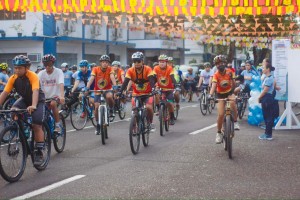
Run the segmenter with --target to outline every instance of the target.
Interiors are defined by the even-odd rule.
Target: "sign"
[[[288,65],[288,56],[290,48],[290,40],[282,39],[284,40],[273,40],[272,43],[272,64],[275,68],[274,76],[275,76],[276,83],[281,89],[276,91],[276,95],[275,99],[283,101],[287,101],[288,99],[287,81]]]

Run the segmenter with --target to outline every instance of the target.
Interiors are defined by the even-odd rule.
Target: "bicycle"
[[[231,108],[231,101],[235,101],[239,98],[227,98],[223,99],[216,99],[216,101],[225,101],[225,113],[224,117],[223,126],[224,127],[222,143],[224,143],[224,150],[228,152],[228,156],[231,160],[232,158],[232,142],[234,135],[234,120]]]
[[[164,130],[167,131],[169,131],[170,117],[169,110],[167,105],[166,92],[168,92],[169,91],[164,91],[160,89],[157,91],[160,96],[159,109],[159,113],[160,131],[160,135],[163,136],[164,136]]]
[[[97,135],[100,134],[101,136],[101,140],[103,145],[105,145],[105,139],[108,139],[108,135],[107,128],[108,127],[110,122],[109,117],[109,113],[108,115],[109,110],[107,109],[107,105],[106,101],[104,97],[104,92],[108,92],[111,91],[112,93],[112,90],[90,90],[90,92],[92,92],[99,93],[101,101],[100,100],[100,104],[98,108],[98,119],[96,127]]]
[[[212,101],[209,101],[208,98],[208,92],[209,90],[207,85],[202,85],[201,87],[202,93],[201,91],[200,102],[200,110],[203,116],[204,114],[204,116],[208,113],[206,112],[212,113],[213,105],[212,106]]]
[[[121,96],[117,96],[113,95],[115,96],[114,99],[114,108],[113,112],[116,114],[117,112],[119,116],[122,121],[125,117],[126,115],[126,96],[122,94]],[[110,122],[114,122],[113,121],[115,118],[115,116],[110,116]],[[120,90],[121,86],[113,86],[117,89],[115,90]]]
[[[97,123],[95,117],[93,113],[94,109],[94,106],[89,103],[89,96],[85,96],[82,91],[81,93],[80,91],[80,98],[79,102],[74,103],[71,107],[70,116],[72,126],[77,130],[82,130],[86,125],[88,120],[92,120],[91,121],[94,127],[97,127]]]
[[[1,110],[0,112],[4,114],[15,114],[12,118],[11,124],[3,129],[0,134],[0,173],[3,178],[7,181],[12,183],[18,181],[22,176],[25,170],[28,155],[30,155],[33,163],[35,159],[35,150],[36,152],[34,137],[34,133],[32,130],[32,123],[31,125],[32,117],[28,113],[26,109],[22,109],[18,110]],[[45,144],[43,151],[44,162],[38,165],[34,164],[35,168],[40,171],[45,169],[50,161],[51,147],[51,134],[47,123],[45,121],[42,127],[44,132]],[[18,157],[22,160],[19,162],[17,161]],[[9,157],[5,159],[6,155]]]
[[[154,95],[150,95],[146,95],[138,96],[134,97],[135,105],[136,107],[132,109],[132,113],[131,118],[129,130],[129,137],[130,147],[133,154],[135,155],[139,152],[140,142],[140,138],[142,135],[142,141],[145,148],[149,145],[149,137],[151,126],[150,122],[146,119],[147,117],[146,102],[145,104],[146,99]]]
[[[237,108],[239,119],[242,119],[244,115],[247,105],[247,102],[249,98],[248,93],[242,92],[241,91],[238,95],[237,106]]]
[[[63,152],[65,146],[66,140],[66,129],[65,120],[61,112],[61,110],[59,114],[60,122],[62,127],[61,127],[59,132],[56,132],[55,129],[56,126],[53,114],[50,108],[50,104],[52,100],[56,101],[57,102],[60,100],[56,98],[45,99],[45,118],[49,128],[51,135],[51,139],[53,140],[53,144],[55,149],[57,153],[59,153]]]

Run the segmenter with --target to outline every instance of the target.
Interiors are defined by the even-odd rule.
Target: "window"
[[[25,20],[26,18],[26,13],[24,12],[16,11],[18,12],[13,12],[4,10],[0,10],[0,20]]]

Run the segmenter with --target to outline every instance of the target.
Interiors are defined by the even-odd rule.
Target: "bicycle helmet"
[[[81,60],[79,64],[80,67],[87,67],[89,65],[87,60]]]
[[[8,64],[6,63],[1,63],[0,65],[0,69],[5,70],[9,69],[8,68]]]
[[[112,66],[118,65],[116,66],[121,66],[121,63],[118,61],[113,61]]]
[[[173,57],[168,57],[168,62],[173,62]]]
[[[219,64],[221,62],[227,63],[227,59],[225,55],[217,55],[214,59],[214,63],[217,64]]]
[[[78,66],[74,65],[72,66],[72,70],[73,70],[77,71],[77,67]]]
[[[158,61],[168,61],[168,59],[167,55],[166,55],[163,54],[159,56]]]
[[[100,62],[105,61],[111,62],[110,61],[110,57],[107,55],[102,55],[99,60]]]
[[[61,66],[62,67],[68,68],[68,63],[62,63]]]
[[[51,62],[49,61],[54,62],[56,61],[56,60],[55,56],[51,54],[47,54],[43,56],[42,61],[43,62]]]
[[[37,70],[43,70],[44,68],[45,67],[39,66],[37,66]]]
[[[158,62],[154,62],[153,65],[154,68],[156,66],[159,65]]]
[[[211,66],[210,62],[207,62],[205,63],[204,64],[205,69],[207,67],[211,67]]]
[[[245,62],[241,63],[241,67],[245,67],[245,63],[243,63]]]
[[[144,58],[144,56],[142,52],[136,52],[132,55],[132,59],[143,60]]]
[[[30,66],[31,64],[31,62],[27,56],[21,55],[16,56],[13,60],[13,62],[12,60],[14,66]]]

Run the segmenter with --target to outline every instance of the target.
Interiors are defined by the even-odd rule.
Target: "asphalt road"
[[[150,144],[148,148],[141,147],[138,155],[132,155],[129,144],[128,135],[129,124],[128,120],[120,121],[116,116],[116,122],[111,125],[108,130],[109,138],[106,145],[102,145],[100,136],[94,135],[94,128],[88,128],[81,131],[74,131],[67,119],[68,130],[65,151],[59,155],[53,149],[50,163],[45,171],[39,172],[34,169],[29,158],[24,175],[17,183],[9,184],[0,177],[0,199],[8,199],[32,194],[34,199],[94,199],[98,198],[121,199],[184,199],[190,198],[229,199],[254,198],[265,199],[300,199],[300,146],[298,142],[300,138],[300,130],[284,131],[274,131],[274,141],[261,141],[257,138],[264,130],[258,127],[248,126],[245,116],[240,122],[241,130],[235,134],[233,146],[233,160],[229,159],[222,145],[214,144],[216,128],[212,126],[216,121],[216,110],[206,116],[201,115],[197,102],[191,103],[182,103],[182,108],[175,126],[170,127],[170,131],[162,138],[159,134],[157,117],[155,117],[156,131],[150,135]],[[213,127],[193,135],[188,134],[207,127]],[[130,117],[128,112],[126,118]],[[72,181],[68,178],[76,179]]]

